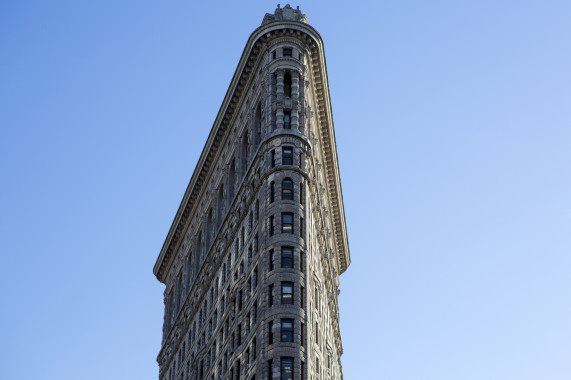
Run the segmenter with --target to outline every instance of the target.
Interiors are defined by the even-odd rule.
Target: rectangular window
[[[291,282],[282,282],[281,285],[282,294],[281,299],[281,303],[284,304],[293,304],[293,288],[294,284]]]
[[[269,297],[268,303],[270,307],[273,306],[273,284],[269,285],[268,297]]]
[[[300,331],[300,339],[301,339],[300,343],[302,347],[304,347],[305,335],[305,325],[302,321]]]
[[[272,181],[270,184],[270,203],[273,203],[275,199],[275,182]]]
[[[269,271],[273,271],[274,269],[274,251],[272,248],[269,252]]]
[[[293,268],[294,266],[293,259],[294,261],[293,254],[293,247],[285,246],[280,249],[282,250],[281,265],[282,268]]]
[[[274,235],[275,219],[273,215],[271,215],[269,221],[269,235],[272,236]]]
[[[293,49],[291,48],[283,48],[283,56],[286,57],[292,57],[293,55]]]
[[[273,380],[272,376],[273,374],[273,361],[271,358],[267,363],[267,380]]]
[[[281,360],[281,380],[293,380],[293,360],[295,360],[291,357],[282,357]]]
[[[272,53],[272,59],[276,59],[276,55],[277,56],[275,49]]]
[[[271,321],[269,322],[268,323],[268,343],[269,345],[273,344],[273,322]]]
[[[271,166],[272,168],[275,167],[275,149],[271,151]]]
[[[292,319],[281,319],[281,342],[293,342],[293,326],[294,320]]]
[[[282,164],[285,165],[293,165],[293,148],[289,147],[285,147],[283,148],[282,149]]]
[[[305,256],[303,251],[300,251],[300,272],[303,273],[304,273]]]
[[[284,115],[284,129],[291,129],[291,113],[289,112],[285,112]]]
[[[319,344],[319,328],[317,320],[315,323],[315,343],[318,344]]]
[[[282,213],[282,233],[293,233],[293,213]]]
[[[300,288],[300,308],[303,309],[304,309],[304,288],[302,285]]]
[[[300,233],[300,237],[303,238],[304,238],[304,220],[301,216],[300,219],[300,227],[299,225]]]

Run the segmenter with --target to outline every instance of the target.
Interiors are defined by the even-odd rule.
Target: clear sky
[[[345,379],[414,380],[571,380],[571,1],[409,1],[307,1],[297,4],[324,38],[352,260],[352,264],[341,278],[340,317],[345,352],[342,358]],[[0,378],[14,380],[157,379],[163,312],[162,285],[154,277],[152,269],[249,36],[278,2],[118,1],[14,1],[0,3],[0,211],[1,251]]]

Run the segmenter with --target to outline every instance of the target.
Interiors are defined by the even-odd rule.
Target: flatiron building
[[[265,16],[261,25],[250,36],[154,268],[156,278],[166,285],[164,296],[165,307],[162,344],[158,359],[160,380],[199,379],[257,380],[342,379],[341,358],[343,350],[339,325],[339,275],[347,269],[350,259],[323,43],[322,38],[299,10],[286,5]]]

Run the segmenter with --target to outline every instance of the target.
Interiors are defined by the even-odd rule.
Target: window
[[[300,183],[299,188],[300,205],[301,204],[303,205],[304,204],[304,200],[303,198],[304,194],[303,189],[303,183]]]
[[[287,111],[288,112],[284,112],[284,129],[291,129],[291,112]]]
[[[304,252],[302,251],[300,251],[300,272],[304,273]]]
[[[269,297],[268,303],[270,307],[273,306],[273,284],[269,285],[268,297]]]
[[[275,270],[274,269],[274,251],[272,248],[269,252],[269,271]]]
[[[293,380],[293,358],[291,357],[282,357],[281,360],[281,380]]]
[[[318,344],[319,344],[319,328],[317,320],[315,323],[315,343]]]
[[[276,149],[272,150],[270,155],[271,157],[271,166],[272,168],[275,167],[275,150]]]
[[[285,147],[283,148],[282,149],[282,164],[285,165],[293,165],[293,148],[289,147]]]
[[[272,59],[276,59],[277,55],[276,51],[274,50],[272,53]]]
[[[300,218],[300,227],[299,225],[300,233],[300,237],[304,238],[304,220],[301,216]]]
[[[272,216],[270,216],[269,226],[270,232],[269,230],[269,235],[272,236],[274,235],[275,220],[273,214]]]
[[[305,335],[305,325],[302,321],[300,331],[300,343],[302,347],[304,347]]]
[[[289,72],[286,72],[284,76],[284,95],[287,97],[291,97],[291,90],[292,80],[291,76]]]
[[[291,179],[287,178],[282,181],[282,200],[293,200],[293,183]]]
[[[294,320],[292,319],[281,319],[281,342],[293,342],[293,326]]]
[[[293,233],[293,213],[282,213],[282,233]]]
[[[283,48],[283,56],[286,57],[291,57],[293,56],[293,52],[292,48]]]
[[[282,290],[281,303],[284,304],[293,304],[293,283],[291,282],[282,282],[281,285]]]
[[[269,345],[273,344],[273,321],[269,321],[268,324],[268,343]]]
[[[300,288],[300,305],[301,309],[304,309],[304,288],[302,285]]]
[[[281,266],[283,268],[293,268],[293,247],[287,246],[285,246],[280,249],[282,249]]]
[[[273,360],[271,359],[267,362],[268,367],[266,368],[268,369],[267,374],[267,380],[272,380],[273,370]]]
[[[273,203],[275,199],[275,182],[272,181],[270,185],[270,203]]]

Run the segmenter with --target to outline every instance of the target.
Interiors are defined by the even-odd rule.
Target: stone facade
[[[338,308],[339,275],[346,270],[350,262],[322,37],[307,22],[306,16],[287,5],[264,17],[263,23],[250,37],[193,175],[154,268],[155,275],[166,287],[164,294],[165,310],[162,345],[158,358],[160,379],[275,379],[342,379],[340,358],[342,353]]]

